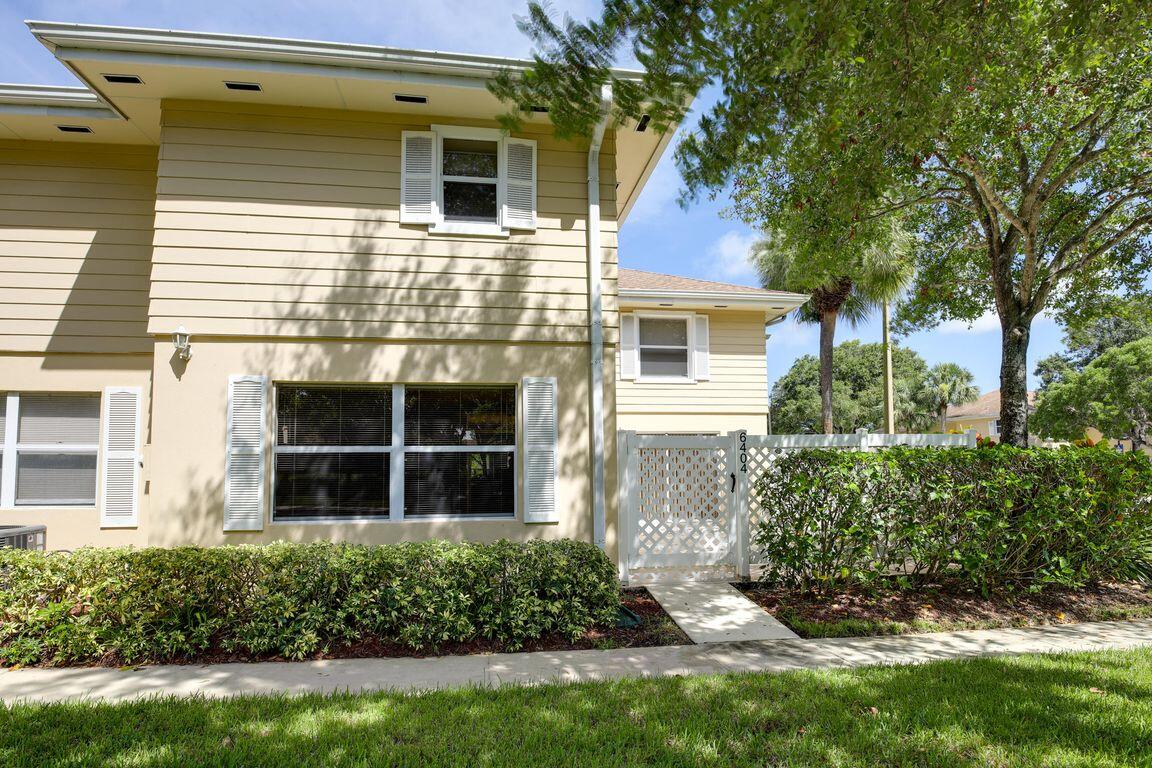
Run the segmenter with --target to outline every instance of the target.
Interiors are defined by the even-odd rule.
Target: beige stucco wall
[[[657,433],[724,433],[743,429],[752,434],[767,434],[768,397],[764,321],[763,311],[716,310],[696,311],[709,317],[710,380],[704,381],[675,383],[620,380],[619,359],[616,363],[618,420],[621,429]],[[635,309],[624,306],[621,311],[626,313]],[[645,314],[659,311],[644,309]]]
[[[48,355],[0,353],[0,391],[99,393],[107,386],[140,386],[144,397],[142,412],[148,414],[150,393],[152,359],[150,355]],[[91,544],[110,546],[140,543],[141,539],[137,531],[129,529],[100,529],[99,509],[94,506],[37,507],[20,506],[10,509],[0,509],[0,525],[46,525],[48,529],[47,545],[52,549],[72,549]],[[141,508],[142,516],[147,514],[149,498],[142,487]],[[141,431],[144,442],[148,440],[149,424],[146,418]],[[98,477],[97,500],[101,496]]]
[[[592,540],[588,394],[588,347],[580,345],[428,344],[292,341],[264,342],[216,339],[195,341],[192,359],[185,365],[172,366],[164,359],[171,346],[161,341],[156,346],[154,444],[179,448],[154,452],[148,475],[154,481],[149,515],[141,521],[140,540],[152,545],[246,543],[327,539],[379,543],[436,538],[480,540],[566,537]],[[561,515],[559,524],[525,525],[519,520],[493,521],[424,521],[348,523],[272,523],[269,518],[262,533],[223,532],[223,497],[227,385],[230,374],[264,374],[273,382],[517,384],[525,376],[557,376],[558,384],[559,437],[557,503]],[[616,482],[611,441],[606,465],[610,487]],[[271,499],[271,464],[269,455],[266,497]],[[615,526],[614,499],[610,497],[609,527]]]

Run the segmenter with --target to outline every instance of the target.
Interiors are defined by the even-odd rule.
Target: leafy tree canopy
[[[884,424],[883,385],[884,373],[883,344],[851,340],[836,346],[833,358],[833,412],[835,433],[848,433],[860,428],[872,430],[882,429]],[[819,385],[819,359],[811,354],[799,358],[785,375],[776,382],[771,393],[774,431],[778,433],[817,433],[821,431],[821,403]],[[921,356],[913,350],[895,344],[893,351],[895,405],[897,428],[903,432],[919,432],[935,428],[938,405],[930,388],[930,369]],[[970,383],[972,374],[960,368],[960,379]]]
[[[1037,363],[1036,374],[1041,381],[1040,392],[1069,375],[1082,370],[1093,361],[1109,350],[1146,337],[1152,337],[1152,307],[1146,304],[1116,303],[1107,315],[1080,320],[1066,327],[1064,339],[1066,351],[1048,356]]]
[[[519,109],[546,103],[560,134],[589,133],[599,116],[600,88],[612,84],[618,119],[648,113],[658,128],[683,119],[690,94],[709,84],[721,94],[675,150],[689,199],[733,185],[736,212],[767,232],[803,231],[813,261],[859,249],[891,232],[885,218],[900,214],[918,235],[917,283],[897,317],[901,328],[926,327],[946,318],[973,319],[994,308],[1000,318],[1004,339],[1002,432],[1008,442],[1024,445],[1027,437],[1026,376],[1030,321],[1047,307],[1061,319],[1099,312],[1102,296],[1141,295],[1152,256],[1146,236],[1152,220],[1152,4],[1135,0],[698,0],[607,0],[602,18],[586,24],[557,24],[534,2],[523,26],[539,47],[536,66],[524,77],[507,74],[492,85],[494,92]],[[610,69],[625,46],[647,71],[639,81]]]
[[[1094,427],[1108,437],[1130,437],[1137,447],[1147,445],[1152,434],[1152,337],[1148,337],[1106,351],[1079,372],[1072,372],[1040,394],[1034,416],[1034,425],[1040,434],[1061,439],[1077,439],[1083,437],[1086,428]]]

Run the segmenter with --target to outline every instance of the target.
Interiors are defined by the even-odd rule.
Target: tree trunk
[[[838,310],[828,310],[821,315],[820,334],[820,381],[822,430],[824,434],[834,434],[832,405],[833,375],[833,351],[835,331],[838,314]]]
[[[948,404],[944,403],[938,411],[940,432],[942,434],[947,433],[947,410]]]
[[[999,439],[1001,443],[1023,448],[1028,446],[1027,354],[1030,334],[1030,319],[1017,318],[1009,321],[1002,317],[1002,358],[1000,378],[1001,388],[1001,399],[999,429]]]

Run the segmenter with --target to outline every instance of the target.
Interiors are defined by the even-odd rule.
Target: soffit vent
[[[259,92],[263,90],[259,83],[249,82],[225,81],[224,84],[227,89],[237,91]]]

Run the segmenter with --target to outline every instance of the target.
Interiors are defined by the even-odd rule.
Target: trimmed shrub
[[[1149,580],[1152,570],[1152,464],[1144,454],[1121,454],[1091,449],[1021,449],[999,446],[977,449],[890,448],[871,453],[824,450],[797,451],[780,456],[754,489],[768,518],[752,534],[765,566],[764,580],[784,586],[815,590],[872,585],[881,580],[907,586],[947,579],[984,591],[1006,587],[1038,590],[1050,586],[1077,587],[1104,580]]]
[[[436,541],[384,546],[321,543],[207,548],[83,549],[71,554],[0,550],[0,659],[4,664],[167,661],[194,658],[209,653],[302,658],[360,641],[394,642],[415,649],[480,639],[495,640],[512,649],[553,632],[574,639],[591,626],[614,622],[619,599],[616,571],[605,555],[592,544],[561,540],[524,543],[456,544]]]

